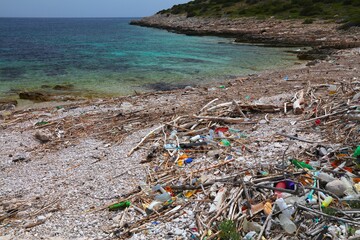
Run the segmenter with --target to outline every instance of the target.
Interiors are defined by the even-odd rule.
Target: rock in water
[[[49,131],[45,131],[44,130],[40,131],[37,131],[35,134],[35,138],[41,142],[41,143],[45,143],[50,141],[52,139],[52,135]]]
[[[342,196],[344,193],[346,189],[346,187],[344,183],[340,180],[335,180],[328,183],[325,188],[330,192],[331,192],[338,196]]]
[[[38,92],[23,92],[19,93],[19,99],[24,99],[36,101],[49,101],[50,99],[48,95],[44,93]]]

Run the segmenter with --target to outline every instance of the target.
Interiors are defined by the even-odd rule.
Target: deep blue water
[[[44,85],[73,84],[77,90],[89,90],[93,92],[120,95],[149,89],[150,84],[167,85],[201,84],[247,74],[266,69],[292,66],[295,60],[295,56],[285,53],[285,48],[268,48],[248,45],[232,44],[232,39],[227,39],[216,37],[205,37],[189,36],[172,33],[166,31],[129,25],[130,19],[120,18],[96,19],[52,19],[0,18],[0,96],[11,95],[17,89],[37,89]]]

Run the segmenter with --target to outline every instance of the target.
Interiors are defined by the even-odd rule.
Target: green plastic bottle
[[[295,167],[300,168],[306,168],[310,170],[314,170],[314,168],[310,165],[302,161],[299,161],[295,159],[290,159],[290,161]]]
[[[124,202],[120,202],[109,206],[108,209],[111,211],[119,210],[123,210],[128,207],[130,207],[131,204],[130,201],[122,201]]]

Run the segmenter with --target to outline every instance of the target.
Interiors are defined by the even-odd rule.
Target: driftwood
[[[294,114],[299,114],[303,113],[304,109],[304,107],[302,106],[305,100],[304,99],[304,91],[302,90],[297,94],[296,94],[297,96],[295,97],[296,99],[293,104],[293,108]]]

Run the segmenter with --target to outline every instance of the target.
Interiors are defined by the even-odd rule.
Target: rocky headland
[[[236,19],[222,18],[188,17],[184,15],[157,14],[152,16],[132,21],[131,24],[148,27],[153,27],[190,35],[210,35],[230,37],[236,38],[236,42],[253,43],[259,43],[276,46],[292,46],[296,45],[303,46],[317,46],[339,48],[348,48],[360,46],[360,30],[357,26],[346,30],[339,30],[341,25],[331,21],[321,20],[316,20],[309,24],[305,24],[303,19],[282,20],[274,18],[263,19],[249,18],[240,18]]]

